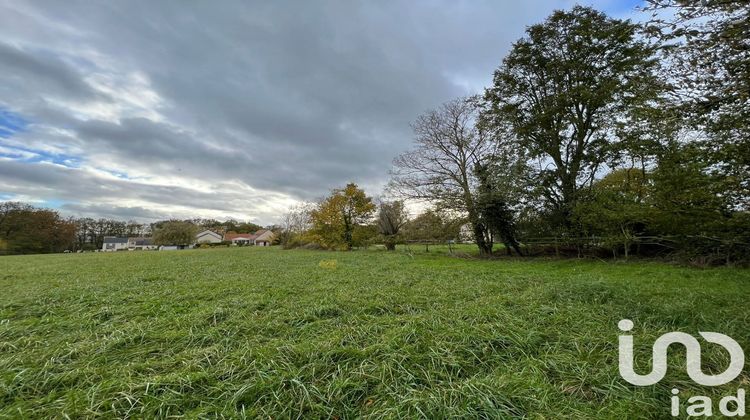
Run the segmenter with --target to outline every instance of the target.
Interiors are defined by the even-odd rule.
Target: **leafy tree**
[[[236,233],[253,233],[259,230],[263,229],[263,227],[254,223],[248,222],[244,222],[237,225]]]
[[[654,13],[648,27],[653,35],[670,45],[668,59],[670,73],[666,76],[675,80],[678,88],[672,92],[680,101],[680,112],[693,129],[704,133],[706,146],[715,162],[712,171],[733,181],[725,186],[725,194],[731,196],[736,206],[747,210],[750,206],[750,113],[750,8],[746,0],[649,0],[647,10]]]
[[[80,218],[76,220],[76,244],[75,249],[82,250],[88,248],[90,248],[86,250],[91,250],[94,248],[91,227],[93,223],[93,219],[89,218]]]
[[[172,220],[160,223],[153,233],[153,242],[157,245],[171,245],[186,246],[194,243],[196,234],[198,233],[198,227],[191,222],[187,221]]]
[[[458,237],[458,231],[462,223],[451,220],[435,210],[430,209],[425,211],[406,223],[403,229],[405,238],[410,241],[425,243],[425,248],[429,253],[429,243],[444,242]],[[465,220],[460,221],[465,222]]]
[[[622,248],[627,259],[632,246],[636,243],[637,237],[646,233],[649,226],[652,222],[655,214],[650,205],[652,191],[647,174],[637,169],[621,169],[609,173],[603,178],[595,183],[587,195],[579,200],[573,212],[577,225],[584,233],[601,237],[600,245],[608,246],[616,256],[618,249]]]
[[[364,191],[358,188],[356,184],[351,183],[342,189],[335,189],[331,195],[318,204],[316,208],[311,211],[310,216],[312,227],[311,232],[320,240],[321,244],[329,248],[343,247],[350,251],[355,244],[354,231],[371,221],[375,207],[371,198],[366,195]]]
[[[225,232],[236,232],[240,223],[239,221],[230,218],[223,222],[221,222],[219,226],[222,226]]]
[[[375,242],[378,238],[378,229],[376,225],[372,224],[364,224],[355,226],[352,233],[352,245],[358,247],[366,247]]]
[[[2,245],[0,253],[11,254],[23,254],[60,252],[72,248],[75,243],[75,223],[70,220],[63,219],[56,211],[45,209],[36,208],[30,205],[16,202],[1,202],[0,207],[0,241]]]
[[[559,224],[570,227],[571,212],[583,188],[591,185],[599,171],[618,148],[616,133],[623,128],[620,122],[628,119],[630,113],[653,104],[662,88],[655,74],[657,63],[654,57],[656,48],[639,38],[639,26],[627,21],[612,19],[592,8],[577,6],[569,11],[555,11],[545,22],[528,28],[526,37],[517,41],[494,75],[494,84],[486,93],[488,108],[484,116],[489,125],[511,125],[514,136],[503,140],[515,142],[535,162],[534,177],[539,193]]]
[[[521,251],[517,236],[513,212],[510,207],[503,193],[492,181],[489,166],[485,165],[476,165],[475,170],[480,184],[478,189],[477,200],[477,207],[482,223],[486,226],[486,230],[492,234],[492,238],[488,238],[488,242],[498,238],[502,241],[505,246],[507,252],[510,256],[512,249],[516,251],[518,255],[523,255]]]
[[[680,145],[676,143],[660,157],[658,165],[652,173],[653,187],[651,202],[657,212],[656,218],[652,221],[653,229],[664,235],[711,235],[717,224],[721,224],[732,214],[730,197],[724,194],[725,189],[721,179],[710,171],[711,162],[697,144]]]
[[[420,116],[413,124],[416,145],[414,149],[399,156],[394,162],[390,187],[394,192],[404,197],[419,200],[426,200],[445,209],[466,215],[471,225],[475,240],[481,254],[490,254],[492,250],[492,242],[488,241],[489,233],[480,219],[480,215],[476,205],[476,192],[477,182],[473,168],[489,159],[494,149],[492,140],[486,131],[482,130],[478,122],[480,106],[476,98],[458,98]]]
[[[395,250],[398,236],[401,229],[408,221],[408,215],[403,201],[381,201],[378,208],[377,223],[379,233],[384,237],[386,249],[390,251]]]

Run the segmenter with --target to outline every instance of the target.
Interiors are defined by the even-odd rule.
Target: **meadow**
[[[734,383],[710,389],[693,384],[685,373],[684,351],[671,351],[668,377],[655,386],[634,387],[620,378],[617,368],[617,322],[624,318],[633,319],[638,371],[649,370],[653,339],[675,329],[696,335],[698,331],[716,331],[729,335],[750,351],[750,270],[728,268],[697,269],[654,262],[499,258],[487,260],[450,256],[442,249],[387,252],[378,250],[348,252],[284,251],[273,247],[176,251],[39,255],[0,257],[0,418],[160,417],[373,418],[669,418],[670,389],[677,386],[684,395],[726,396],[748,383],[748,368]],[[703,345],[704,369],[722,371],[728,357],[716,346]]]

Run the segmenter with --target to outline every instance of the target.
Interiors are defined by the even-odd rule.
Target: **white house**
[[[195,244],[208,243],[217,243],[222,242],[222,235],[219,234],[210,230],[204,230],[196,235]]]
[[[124,250],[128,249],[128,238],[120,237],[105,236],[103,240],[103,244],[102,249],[104,251],[113,251]]]
[[[151,238],[135,237],[131,237],[133,238],[128,238],[127,247],[130,250],[153,250],[158,249],[158,246],[153,244],[152,240]]]
[[[260,230],[255,234],[254,243],[257,246],[270,246],[274,238],[273,232],[269,230]]]
[[[224,240],[232,242],[233,245],[245,245],[266,246],[270,246],[275,235],[269,230],[262,229],[252,234],[240,234],[231,232],[224,234]]]
[[[232,245],[249,245],[254,244],[254,239],[255,235],[248,233],[241,234],[230,232],[224,235],[224,241],[228,241],[232,243]]]

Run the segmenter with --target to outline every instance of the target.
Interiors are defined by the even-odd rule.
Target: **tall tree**
[[[564,226],[570,223],[571,211],[578,199],[580,190],[591,185],[611,154],[618,150],[617,134],[631,113],[648,106],[658,99],[661,88],[656,76],[655,47],[642,40],[639,34],[640,27],[628,21],[612,19],[592,8],[577,6],[569,11],[556,11],[542,23],[529,27],[524,38],[518,40],[495,73],[493,86],[485,92],[489,108],[484,116],[490,125],[510,124],[515,135],[513,139],[535,164],[534,175],[541,196],[559,224]]]
[[[343,245],[347,250],[351,250],[355,243],[355,230],[360,229],[371,220],[375,207],[370,197],[354,183],[349,183],[344,189],[335,189],[330,196],[323,200],[315,209],[311,211],[312,233],[318,236],[325,246],[333,248]]]
[[[378,207],[377,224],[379,232],[384,238],[386,249],[390,251],[395,250],[398,235],[401,229],[408,221],[408,215],[403,201],[381,201]]]
[[[396,193],[407,198],[432,202],[442,208],[452,210],[466,215],[471,225],[475,240],[481,254],[491,254],[492,244],[488,230],[481,220],[476,204],[476,195],[477,180],[473,168],[489,159],[493,151],[493,143],[489,135],[478,125],[479,105],[477,98],[459,98],[445,103],[441,107],[419,116],[412,126],[415,134],[415,148],[395,158],[390,188]]]

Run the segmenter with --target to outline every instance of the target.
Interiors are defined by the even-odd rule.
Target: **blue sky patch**
[[[71,168],[79,168],[82,161],[81,159],[75,156],[66,154],[58,154],[36,150],[26,150],[36,154],[36,156],[31,158],[25,159],[24,162],[32,163],[49,162]]]
[[[636,7],[641,6],[645,6],[645,0],[616,0],[606,7],[605,6],[605,11],[612,13],[617,13],[630,12],[634,11]]]
[[[67,202],[63,200],[54,199],[50,199],[48,200],[44,200],[42,203],[42,207],[50,208],[55,209],[60,209],[63,205],[67,203]]]
[[[4,144],[0,141],[5,150],[0,152],[0,158],[6,158],[26,163],[33,163],[48,162],[53,163],[71,168],[79,168],[82,161],[79,157],[63,153],[54,153],[46,151],[23,147],[13,144]],[[30,122],[19,114],[11,111],[6,108],[0,107],[0,140],[10,138],[17,134],[27,130]]]
[[[6,158],[25,163],[35,163],[48,162],[64,166],[70,168],[79,168],[82,162],[81,158],[72,155],[61,153],[53,153],[45,151],[19,147],[15,146],[5,145],[4,147],[9,150],[4,152],[0,151],[0,157]]]
[[[20,115],[4,108],[0,107],[0,138],[8,138],[19,132],[25,131],[29,124],[29,122]]]

